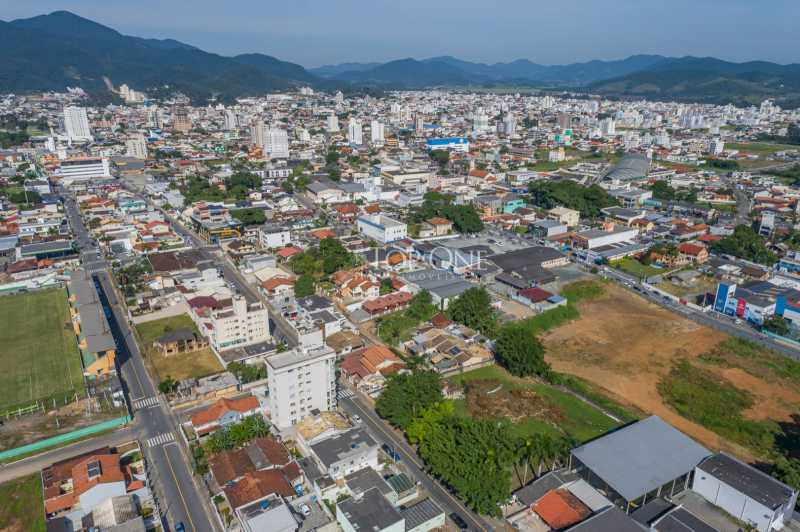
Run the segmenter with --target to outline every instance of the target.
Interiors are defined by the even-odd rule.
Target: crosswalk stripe
[[[153,396],[134,401],[133,406],[134,410],[137,410],[150,407],[156,406],[159,404],[159,400],[157,396]]]
[[[344,399],[352,397],[355,395],[353,391],[346,389],[344,389],[337,392],[337,398],[340,399]]]
[[[174,435],[172,432],[168,432],[149,438],[146,443],[148,448],[151,448],[155,446],[162,445],[169,442],[175,441]]]

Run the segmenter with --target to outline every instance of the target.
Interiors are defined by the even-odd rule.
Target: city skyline
[[[449,54],[464,60],[489,63],[527,59],[540,64],[564,64],[598,59],[609,60],[640,54],[711,56],[736,62],[760,60],[788,63],[800,62],[794,42],[792,23],[800,14],[800,4],[783,0],[772,2],[772,8],[754,13],[751,5],[743,0],[728,1],[723,12],[717,2],[680,0],[666,5],[643,5],[627,0],[620,2],[578,2],[568,6],[512,0],[493,12],[484,12],[475,0],[462,0],[459,10],[412,0],[400,6],[381,1],[373,4],[350,1],[335,5],[309,0],[280,5],[278,10],[271,4],[241,0],[227,12],[219,13],[219,5],[205,0],[194,2],[190,13],[183,3],[157,4],[151,0],[134,4],[108,4],[97,0],[59,1],[47,0],[30,5],[3,1],[4,20],[29,17],[65,9],[131,35],[158,38],[173,38],[224,56],[256,51],[311,67],[348,62],[382,62],[409,57],[420,59]],[[747,17],[749,32],[747,40],[731,29]],[[160,18],[151,17],[157,6]]]

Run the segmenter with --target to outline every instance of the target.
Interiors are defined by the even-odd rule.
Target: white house
[[[374,215],[366,215],[360,216],[357,220],[357,225],[359,232],[376,241],[384,244],[401,240],[407,237],[407,224],[401,222],[380,214]]]

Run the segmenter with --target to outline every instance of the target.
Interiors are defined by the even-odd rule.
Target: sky
[[[635,54],[711,56],[732,61],[764,60],[782,63],[800,62],[800,39],[795,31],[800,15],[799,0],[532,0],[133,0],[0,0],[0,18],[7,21],[65,9],[118,30],[124,34],[157,38],[174,38],[211,52],[227,55],[257,51],[309,67],[346,62],[379,62],[410,57],[421,59],[441,55],[452,55],[465,60],[493,63],[525,58],[541,64],[559,64],[599,59],[619,59]]]

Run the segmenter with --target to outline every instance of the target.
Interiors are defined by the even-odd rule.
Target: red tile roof
[[[282,470],[275,469],[256,471],[248,473],[240,480],[233,485],[223,489],[231,506],[235,509],[254,501],[267,497],[268,495],[275,494],[285,497],[291,497],[296,495],[292,487],[287,480]]]
[[[526,288],[518,291],[518,294],[534,303],[544,301],[553,296],[553,294],[543,289],[536,287]]]
[[[231,411],[236,411],[240,413],[244,413],[255,410],[260,406],[257,397],[250,395],[245,397],[237,399],[232,399],[224,398],[220,399],[206,409],[196,413],[190,417],[194,426],[200,426],[215,422],[225,414]]]
[[[587,507],[578,499],[568,491],[564,489],[552,490],[546,494],[534,504],[533,511],[541,517],[544,522],[552,528],[556,530],[564,529],[585,519],[591,514],[591,510]]]

